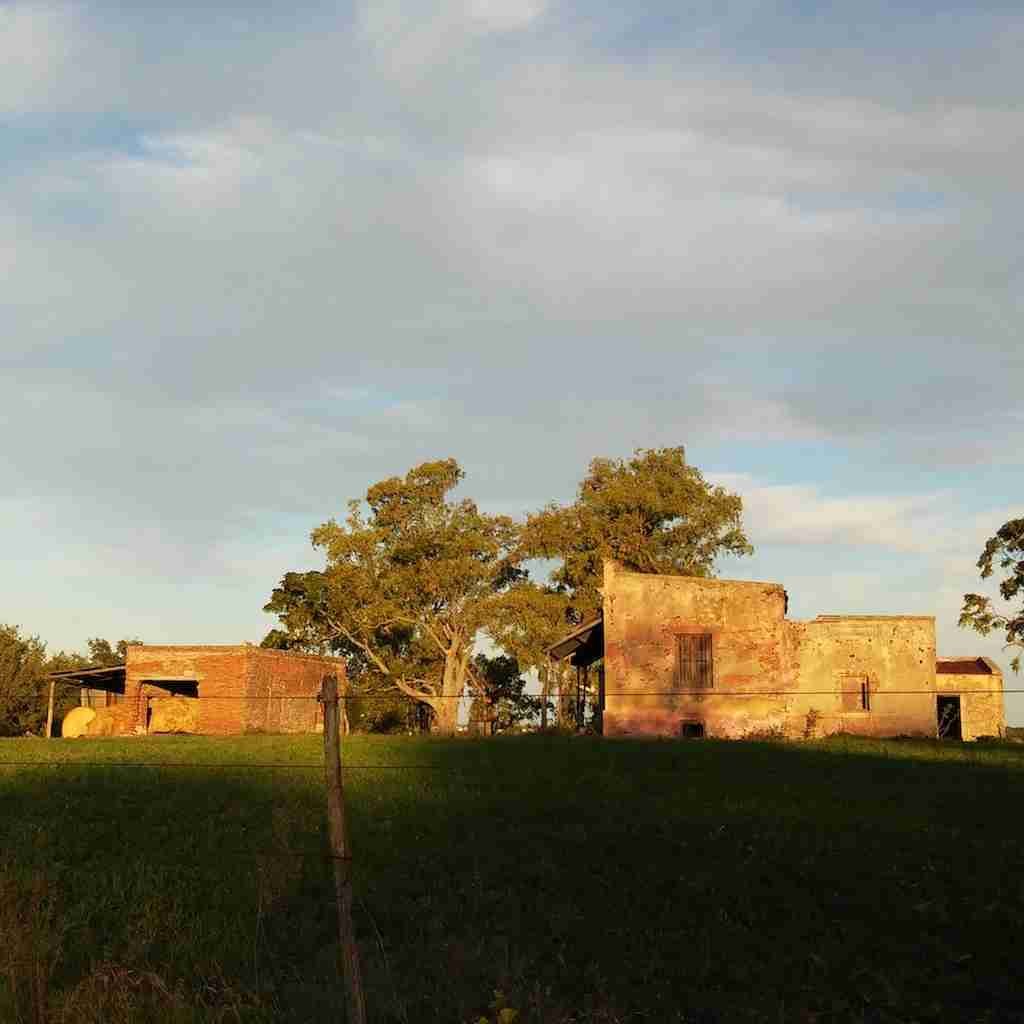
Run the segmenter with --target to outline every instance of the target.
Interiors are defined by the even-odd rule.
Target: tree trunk
[[[558,717],[558,723],[561,728],[575,723],[575,695],[571,687],[567,685],[567,674],[566,670],[567,662],[559,662],[557,667]]]
[[[440,694],[430,702],[434,708],[436,716],[436,732],[441,735],[455,735],[457,728],[460,699],[465,688],[470,652],[468,648],[463,650],[453,649],[446,654],[442,679],[442,686]]]
[[[471,646],[454,646],[446,651],[440,691],[428,693],[417,689],[403,680],[392,677],[398,689],[410,697],[430,707],[434,713],[432,731],[442,735],[452,735],[457,731],[460,703],[465,691],[468,678]]]
[[[548,718],[549,708],[548,704],[552,686],[552,669],[550,663],[547,665],[543,665],[539,668],[538,673],[541,684],[541,698],[542,702],[541,715],[541,729],[546,730],[548,726]]]

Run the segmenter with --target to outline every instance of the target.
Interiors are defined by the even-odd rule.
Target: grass
[[[358,900],[356,911],[373,1020],[393,1022],[476,1022],[499,990],[526,1022],[886,1021],[1024,1021],[1024,993],[1016,981],[1024,945],[1024,747],[839,739],[810,744],[622,741],[537,736],[489,740],[353,737],[344,751]],[[343,1019],[336,975],[329,865],[325,862],[320,741],[316,736],[0,742],[0,1022],[301,1022]]]

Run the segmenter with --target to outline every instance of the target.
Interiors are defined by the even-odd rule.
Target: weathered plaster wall
[[[989,668],[990,674],[961,674],[943,673],[936,677],[937,694],[961,695],[961,727],[963,740],[972,740],[982,737],[1005,736],[1005,717],[1002,673],[996,664],[988,659],[984,659]]]
[[[708,736],[737,736],[760,730],[783,727],[797,683],[796,663],[784,632],[786,596],[781,585],[627,573],[609,563],[604,575],[605,690],[604,734],[678,735],[683,720],[701,720]],[[711,633],[714,669],[713,687],[703,695],[677,693],[675,683],[676,635],[687,633]]]
[[[843,732],[880,736],[908,735],[935,736],[935,619],[927,616],[823,616],[805,623],[785,619],[786,593],[779,584],[646,575],[625,572],[611,563],[605,566],[604,614],[606,701],[603,726],[606,734],[678,735],[684,721],[701,721],[708,736],[737,737],[769,731],[798,736]],[[713,647],[713,688],[700,695],[678,693],[676,681],[676,636],[686,632],[711,634]],[[978,722],[993,723],[995,714],[989,703],[977,705]],[[869,709],[861,708],[861,683],[868,686]]]
[[[843,732],[879,736],[911,735],[934,736],[936,729],[935,704],[935,618],[922,616],[820,616],[812,621],[786,623],[797,661],[800,696],[793,709],[806,722],[813,711],[818,723],[815,733]],[[870,710],[861,709],[861,683],[868,683]]]

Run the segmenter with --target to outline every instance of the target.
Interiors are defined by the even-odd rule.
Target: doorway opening
[[[937,734],[940,739],[949,739],[962,740],[961,696],[937,696]]]
[[[703,722],[699,721],[682,721],[680,728],[680,738],[691,739],[705,738],[705,731]]]
[[[182,697],[197,701],[199,695],[197,679],[178,678],[180,679],[144,679],[140,681],[140,698],[145,700],[145,728],[147,733],[154,730],[154,709],[151,701],[162,702],[160,698],[173,697]],[[180,709],[172,715],[171,723],[172,727],[168,728],[167,712],[161,716],[161,722],[156,728],[156,732],[195,732],[198,719],[198,701],[183,718]]]

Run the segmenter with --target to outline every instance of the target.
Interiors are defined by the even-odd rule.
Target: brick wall
[[[149,696],[163,696],[194,683],[199,697],[197,732],[205,734],[236,734],[248,731],[312,732],[321,720],[316,697],[324,671],[333,671],[344,687],[344,664],[338,659],[323,659],[285,652],[267,650],[250,645],[220,646],[196,645],[135,645],[128,647],[124,701],[131,709],[131,732],[145,732]],[[308,699],[286,701],[285,696],[301,696]]]
[[[282,733],[310,732],[322,726],[322,714],[317,698],[324,674],[331,671],[338,679],[340,694],[345,693],[345,666],[341,659],[328,659],[254,647],[249,650],[246,684],[247,701],[245,726],[246,730]]]

